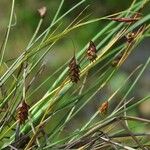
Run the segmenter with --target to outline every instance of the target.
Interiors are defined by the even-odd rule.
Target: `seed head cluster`
[[[28,116],[29,105],[24,101],[22,101],[19,106],[18,109],[18,119],[20,124],[22,124],[27,120]]]
[[[104,101],[106,102],[103,102],[101,106],[99,108],[99,112],[102,114],[106,114],[108,109],[109,105],[108,101]]]
[[[126,36],[127,42],[130,43],[134,40],[135,36],[135,33],[133,32],[129,32]]]
[[[97,58],[97,53],[96,55],[97,52],[95,44],[91,41],[90,40],[89,46],[87,50],[87,55],[88,59],[92,62]]]
[[[75,83],[77,83],[80,79],[80,67],[77,63],[75,56],[70,60],[69,67],[69,76],[71,81]]]

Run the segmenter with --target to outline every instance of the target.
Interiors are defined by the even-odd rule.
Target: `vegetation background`
[[[16,24],[12,30],[6,52],[5,59],[6,61],[16,57],[20,54],[28,42],[34,31],[38,23],[39,19],[38,14],[36,10],[42,6],[46,6],[48,10],[42,26],[41,25],[40,33],[46,29],[55,13],[60,2],[60,0],[53,1],[45,0],[29,0],[21,1],[17,0],[15,9],[16,17],[17,17]],[[63,63],[68,59],[69,59],[74,49],[73,44],[71,40],[73,40],[77,51],[87,43],[87,41],[90,41],[92,36],[101,28],[103,28],[106,21],[102,21],[91,25],[87,27],[84,27],[72,33],[71,36],[65,38],[57,44],[54,48],[53,52],[48,54],[45,59],[46,68],[44,72],[37,82],[32,88],[38,85],[39,82],[54,71]],[[117,79],[119,75],[119,80],[115,80],[114,83],[105,89],[105,92],[101,92],[97,100],[98,101],[107,97],[107,94],[121,83],[121,80],[124,80],[137,64],[141,64],[145,62],[150,54],[149,48],[150,44],[150,37],[146,37],[140,44],[121,68],[118,74]],[[94,16],[104,16],[113,13],[121,11],[129,7],[131,1],[109,0],[95,0],[92,2],[89,0],[88,1],[72,13],[64,18],[62,26],[69,22],[80,12],[82,8],[88,4],[91,5],[87,12]],[[10,10],[10,2],[3,0],[1,0],[0,5],[0,18],[1,22],[0,31],[0,43],[1,45],[5,35],[6,29],[8,22]],[[150,71],[146,70],[143,75],[141,79],[138,83],[134,91],[134,95],[137,98],[141,98],[149,92],[150,88]],[[140,105],[137,114],[146,116],[149,118],[150,111],[149,106],[150,106],[150,102],[148,101]],[[66,0],[62,9],[62,13],[67,10],[78,1],[72,1]],[[42,96],[42,94],[47,89],[43,89],[42,91],[34,96],[35,99]],[[144,13],[146,13],[149,11],[150,5],[145,8]],[[93,107],[89,107],[88,110],[92,111]]]
[[[5,54],[4,61],[10,66],[14,60],[16,58],[21,54],[27,45],[34,32],[36,28],[40,18],[37,9],[43,6],[47,6],[47,13],[44,19],[38,34],[39,35],[48,27],[54,16],[56,12],[61,1],[59,0],[23,0],[25,1],[16,0],[14,12],[15,12],[15,17],[13,17],[13,22],[14,24],[11,29]],[[34,90],[38,86],[59,67],[67,61],[72,57],[75,49],[76,53],[80,51],[92,38],[99,30],[104,28],[109,21],[105,20],[104,21],[96,22],[86,26],[84,26],[72,32],[60,40],[54,45],[53,50],[49,52],[43,60],[44,68],[42,72],[34,82],[26,94],[30,95]],[[86,108],[82,109],[78,116],[73,119],[71,123],[67,132],[74,128],[79,127],[93,114],[96,112],[99,107],[99,104],[108,99],[112,93],[116,91],[123,83],[128,77],[133,70],[140,64],[144,64],[150,55],[150,39],[148,35],[136,48],[107,85],[92,98],[92,101],[87,104]],[[90,14],[90,17],[100,17],[116,13],[127,9],[131,5],[132,1],[130,0],[92,0],[94,1],[88,0],[72,12],[63,18],[64,19],[54,26],[55,29],[60,23],[59,31],[63,30],[87,5],[89,5],[88,9],[83,13],[86,15]],[[134,97],[134,100],[141,99],[150,93],[150,66],[144,72],[134,88],[134,90],[130,93],[129,97]],[[10,1],[0,0],[0,45],[2,45],[6,32],[8,24],[11,7]],[[137,109],[130,110],[129,115],[134,116],[142,117],[149,120],[150,118],[150,100],[149,100],[142,103],[135,108]],[[27,101],[30,106],[34,104],[37,100],[41,99],[50,87],[55,79],[55,76],[52,79],[39,89],[39,91],[32,94]],[[116,105],[120,100],[137,76],[138,75],[133,75],[133,76],[124,87],[117,95],[111,103],[111,108],[109,108],[109,113],[113,110]],[[69,9],[80,1],[65,0],[65,1],[59,15],[63,14],[66,10],[70,10]],[[136,131],[141,131],[150,132],[150,125],[140,125],[139,127],[135,121],[131,126],[136,127]],[[35,75],[40,66],[31,73],[26,82],[28,83]],[[147,4],[143,11],[143,14],[148,14],[150,9],[150,4]],[[98,78],[98,75],[95,75],[90,82],[89,80],[87,85],[91,86],[93,82]],[[3,74],[7,70],[5,67],[1,67],[0,73]],[[34,58],[35,63],[42,54],[41,53]],[[97,72],[99,66],[98,66],[89,73]],[[11,85],[12,79],[5,85]],[[66,99],[70,96],[69,92],[65,97]],[[55,120],[53,120],[52,124],[55,124]],[[97,120],[101,119],[97,116]],[[2,93],[0,97],[2,100]],[[97,46],[98,42],[95,43]]]

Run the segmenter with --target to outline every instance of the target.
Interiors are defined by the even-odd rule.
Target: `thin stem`
[[[109,144],[113,144],[117,146],[126,150],[135,150],[135,149],[128,146],[123,145],[119,143],[113,141],[104,137],[98,137],[101,139],[106,142],[111,143]]]
[[[11,10],[10,17],[8,25],[8,27],[5,40],[4,43],[2,51],[2,53],[0,61],[0,69],[3,61],[3,60],[6,48],[6,47],[8,40],[10,32],[12,22],[14,10],[15,2],[15,0],[12,0]]]
[[[43,18],[41,18],[34,33],[28,44],[28,45],[26,49],[28,50],[34,40],[38,33],[41,26],[43,22]]]
[[[139,141],[136,137],[135,135],[134,137],[134,135],[129,129],[124,122],[120,121],[120,123],[123,127],[130,135],[133,139],[139,146],[142,150],[146,150],[144,147]]]

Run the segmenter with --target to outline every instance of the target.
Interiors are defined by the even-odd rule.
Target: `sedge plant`
[[[150,61],[150,55],[144,64],[138,64],[120,86],[108,96],[105,100],[101,99],[99,93],[108,86],[115,75],[117,75],[123,63],[127,60],[130,55],[136,48],[150,33],[150,14],[142,14],[149,0],[134,0],[126,10],[105,16],[100,16],[96,18],[85,12],[89,7],[86,0],[82,0],[63,13],[61,13],[66,0],[61,0],[56,12],[48,27],[41,34],[40,31],[44,21],[46,13],[46,7],[39,8],[39,23],[27,45],[22,51],[22,53],[11,61],[9,65],[5,59],[7,50],[7,46],[13,25],[13,19],[16,1],[12,0],[10,16],[6,34],[1,47],[0,64],[0,88],[1,92],[0,107],[0,149],[23,149],[25,150],[34,149],[123,149],[129,150],[140,149],[145,150],[150,148],[150,133],[147,133],[145,128],[140,132],[134,129],[138,126],[150,126],[150,120],[139,117],[135,115],[130,115],[132,110],[136,110],[138,105],[150,100],[150,93],[144,97],[137,100],[129,94],[134,91],[134,87],[138,82],[146,69],[149,69]],[[32,87],[42,74],[45,67],[45,58],[54,51],[58,43],[69,37],[81,28],[89,26],[98,23],[102,23],[104,20],[107,24],[103,28],[99,28],[92,38],[85,43],[84,47],[77,50],[76,43],[70,50],[72,55],[66,54],[70,58],[54,71],[43,79],[34,89]],[[73,13],[76,9],[81,7],[83,8],[74,18],[69,24],[62,28],[63,21],[65,17]],[[117,96],[123,89],[124,91],[114,108],[113,103]],[[45,85],[48,85],[46,91],[42,91],[42,97],[35,97],[41,92]],[[85,111],[91,114],[84,118],[79,115]],[[100,102],[96,105],[96,109],[92,104],[97,98]],[[133,77],[128,89],[124,88]],[[89,107],[95,110],[90,112]]]

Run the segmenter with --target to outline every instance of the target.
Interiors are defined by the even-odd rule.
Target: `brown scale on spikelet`
[[[22,124],[28,119],[28,115],[29,105],[24,101],[22,101],[19,106],[18,109],[18,119],[20,124]]]
[[[129,23],[133,23],[139,20],[141,18],[109,18],[110,20],[120,22]]]
[[[75,56],[70,60],[69,67],[69,76],[71,81],[75,83],[77,83],[80,79],[80,67],[77,63]]]
[[[102,114],[106,114],[108,109],[109,105],[108,101],[104,101],[106,102],[103,102],[101,106],[99,108],[99,112]]]
[[[128,43],[129,44],[133,42],[134,40],[138,35],[139,34],[144,31],[145,25],[142,26],[134,31],[130,32],[125,36]]]
[[[90,40],[89,46],[87,50],[87,55],[88,59],[92,62],[97,58],[97,53],[96,55],[97,52],[95,44],[91,41]]]
[[[127,42],[130,43],[134,40],[135,36],[135,33],[133,32],[129,32],[126,36]]]

